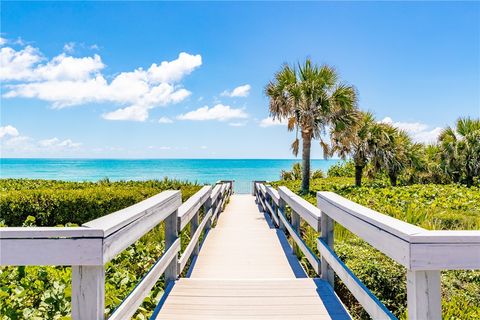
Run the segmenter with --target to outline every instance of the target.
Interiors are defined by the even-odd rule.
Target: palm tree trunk
[[[307,193],[309,192],[310,172],[310,160],[311,140],[311,136],[308,134],[302,133],[302,141],[303,145],[302,154],[302,193],[306,194]]]
[[[355,184],[357,187],[361,187],[362,175],[364,166],[355,166]]]
[[[394,173],[390,173],[389,175],[391,186],[396,186],[397,184],[397,175]]]
[[[474,175],[472,175],[467,171],[465,182],[466,182],[467,187],[471,187],[472,186],[474,181],[473,176]]]

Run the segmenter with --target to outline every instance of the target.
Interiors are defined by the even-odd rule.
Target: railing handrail
[[[0,239],[32,239],[39,238],[41,239],[50,238],[103,238],[104,234],[104,230],[82,227],[4,227],[0,229]]]
[[[427,230],[370,209],[331,192],[317,192],[318,207],[331,218],[341,224],[350,231],[365,240],[371,245],[410,270],[448,270],[480,268],[480,231],[468,230],[457,231],[453,230]]]
[[[167,190],[128,207],[90,221],[81,225],[85,227],[104,230],[104,237],[107,237],[113,233],[119,231],[126,226],[135,221],[144,217],[154,211],[165,211],[169,214],[177,209],[181,204],[181,191]]]
[[[320,221],[321,213],[319,209],[310,203],[306,200],[294,193],[286,187],[282,186],[278,188],[279,196],[298,214],[316,231],[320,231]]]
[[[436,319],[441,317],[440,284],[440,270],[473,269],[480,269],[480,231],[461,231],[427,230],[383,214],[353,202],[332,192],[317,192],[318,208],[294,193],[286,187],[280,186],[277,194],[272,187],[260,182],[254,182],[254,193],[263,210],[268,211],[278,226],[290,234],[293,240],[293,250],[298,256],[301,251],[319,275],[333,286],[334,282],[333,272],[335,272],[364,308],[373,318],[395,318],[393,314],[371,293],[337,256],[333,248],[333,225],[336,221],[380,251],[407,268],[407,291],[409,314],[409,319]],[[321,258],[316,257],[300,237],[300,219],[304,220],[315,230],[320,232],[317,245]],[[285,204],[291,208],[291,223],[286,218]]]
[[[59,265],[72,266],[72,319],[104,319],[105,264],[164,220],[165,224],[165,251],[162,255],[132,291],[110,316],[111,319],[131,318],[158,279],[164,272],[166,281],[173,280],[181,273],[187,262],[192,256],[198,254],[198,242],[202,231],[210,227],[213,219],[222,211],[227,199],[233,191],[233,181],[221,181],[215,187],[205,186],[182,204],[180,191],[164,191],[129,207],[88,222],[79,227],[8,227],[0,228],[0,265]],[[178,257],[180,250],[180,241],[178,234],[190,223],[191,239],[180,259]],[[199,210],[203,205],[205,213],[202,221],[199,225]]]
[[[353,216],[384,231],[404,240],[409,241],[411,235],[425,231],[425,229],[408,223],[376,211],[349,200],[333,192],[317,192],[317,199],[318,207],[323,211],[328,211],[329,213],[336,209],[343,211],[343,214],[348,214]]]
[[[204,203],[211,194],[212,188],[211,186],[205,186],[196,193],[188,199],[180,206],[178,210],[179,228],[181,230],[188,224],[195,214]]]

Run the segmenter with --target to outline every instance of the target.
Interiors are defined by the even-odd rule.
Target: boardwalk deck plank
[[[216,227],[212,229],[206,238],[189,278],[182,278],[177,280],[158,314],[157,319],[321,319],[349,319],[348,315],[329,285],[322,280],[307,278],[296,258],[292,253],[283,234],[271,226],[263,214],[258,209],[253,196],[247,195],[233,195],[224,212],[220,214]]]

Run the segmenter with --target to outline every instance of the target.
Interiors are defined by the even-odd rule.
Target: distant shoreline
[[[83,159],[61,158],[1,158],[0,163],[1,170],[0,178],[22,178],[72,181],[98,181],[104,179],[115,181],[135,180],[136,181],[168,178],[177,180],[212,184],[219,180],[235,180],[237,187],[249,188],[252,180],[276,181],[280,179],[281,170],[290,170],[293,164],[302,161],[298,159]],[[337,159],[311,159],[311,170],[322,170],[325,174],[330,167],[341,161]]]
[[[300,158],[76,158],[44,157],[0,157],[0,161],[3,160],[20,160],[24,159],[33,160],[127,160],[131,161],[138,160],[280,160],[297,161],[301,162],[303,160]],[[339,158],[327,158],[329,159],[321,158],[311,158],[312,161],[329,161],[333,160],[338,161],[343,161]]]

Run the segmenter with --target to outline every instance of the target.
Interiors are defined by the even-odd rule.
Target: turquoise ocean
[[[135,180],[160,179],[167,177],[201,183],[213,183],[219,180],[235,180],[235,188],[237,192],[249,192],[251,181],[256,180],[274,181],[279,179],[281,170],[289,170],[295,162],[300,162],[300,160],[291,159],[59,159],[1,158],[0,163],[0,178],[21,178],[50,179],[74,181],[95,181],[106,178],[114,181],[121,180]],[[327,169],[341,160],[311,160],[312,170],[321,169],[326,173]]]

